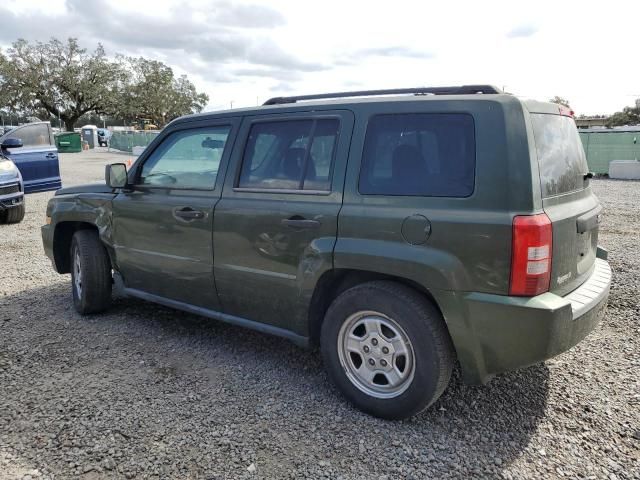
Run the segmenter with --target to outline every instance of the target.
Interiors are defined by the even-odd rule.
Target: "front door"
[[[39,122],[20,126],[0,137],[0,143],[4,140],[10,138],[20,139],[24,147],[3,150],[3,154],[9,157],[16,165],[20,171],[24,181],[25,193],[29,193],[53,190],[61,188],[61,179],[59,169],[58,152],[54,142],[48,122]]]
[[[214,254],[212,242],[213,212],[220,195],[224,167],[227,161],[236,119],[225,123],[185,128],[184,123],[179,130],[166,132],[150,153],[137,164],[130,176],[131,188],[117,195],[113,202],[113,234],[117,268],[128,288],[199,307],[210,309],[220,309],[213,277],[213,262]]]
[[[214,263],[216,285],[225,313],[268,324],[306,335],[306,313],[317,278],[332,267],[332,256],[337,234],[337,220],[342,201],[342,188],[354,115],[348,111],[325,111],[312,114],[302,113],[285,117],[259,116],[245,119],[239,135],[239,148],[235,149],[222,198],[216,208],[214,223],[214,244],[216,252]]]

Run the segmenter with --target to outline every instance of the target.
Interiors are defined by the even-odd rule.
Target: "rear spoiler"
[[[566,116],[573,118],[575,117],[575,112],[570,108],[563,105],[553,103],[549,102],[544,102],[533,100],[527,99],[522,101],[522,103],[529,112],[533,114],[552,114]]]

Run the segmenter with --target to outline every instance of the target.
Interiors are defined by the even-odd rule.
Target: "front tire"
[[[96,232],[92,230],[79,230],[73,236],[71,248],[71,269],[73,302],[76,310],[81,314],[88,314],[100,312],[108,308],[111,302],[112,278],[111,263],[108,255]]]
[[[321,332],[321,348],[324,362],[329,375],[346,398],[358,408],[375,416],[388,419],[401,419],[410,417],[425,409],[438,399],[449,383],[454,363],[454,352],[443,318],[437,309],[425,296],[410,288],[391,281],[375,281],[356,286],[344,292],[336,298],[327,311]]]
[[[20,222],[24,219],[25,215],[25,200],[23,199],[22,203],[17,206],[11,207],[0,213],[0,223],[15,224]]]

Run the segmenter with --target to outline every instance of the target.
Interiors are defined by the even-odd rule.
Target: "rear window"
[[[395,114],[374,116],[369,123],[365,141],[359,185],[359,192],[363,194],[422,196],[465,197],[472,194],[474,186],[475,160],[475,143],[473,118],[466,114]]]
[[[589,171],[585,155],[574,120],[570,117],[550,114],[531,114],[540,174],[542,197],[548,197],[563,194],[584,188],[584,175]]]

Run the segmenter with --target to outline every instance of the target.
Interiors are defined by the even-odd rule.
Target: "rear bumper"
[[[607,302],[611,279],[611,270],[606,260],[597,257],[593,273],[580,287],[564,297],[549,293],[529,298],[503,296],[480,293],[465,293],[454,303],[460,306],[459,312],[443,311],[451,332],[466,382],[475,384],[485,383],[495,374],[512,370],[540,362],[566,351],[578,343],[592,331],[602,318]]]

